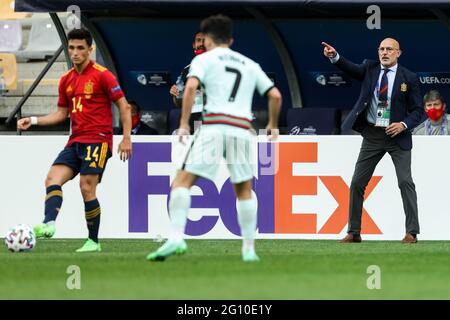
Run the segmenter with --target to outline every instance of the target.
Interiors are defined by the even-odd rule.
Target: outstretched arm
[[[321,42],[324,47],[324,56],[330,59],[332,63],[336,65],[340,69],[352,77],[360,81],[363,81],[365,76],[366,71],[366,67],[364,63],[362,64],[356,64],[350,61],[339,55],[334,47],[325,42]]]
[[[68,108],[64,107],[58,107],[57,111],[44,116],[36,117],[29,117],[23,118],[17,121],[17,127],[21,130],[25,130],[29,129],[33,125],[48,126],[55,125],[64,121],[67,119],[69,113]]]
[[[333,59],[337,57],[337,53],[336,49],[327,43],[326,42],[322,42],[322,44],[324,47],[324,56],[330,59]]]

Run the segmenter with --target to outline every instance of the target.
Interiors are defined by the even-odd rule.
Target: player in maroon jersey
[[[43,222],[33,228],[38,238],[51,238],[55,232],[55,221],[62,204],[62,186],[80,173],[80,188],[85,206],[85,216],[89,232],[88,241],[76,252],[88,252],[101,251],[98,236],[100,221],[100,205],[96,196],[96,189],[101,180],[108,159],[112,154],[112,142],[113,132],[111,103],[115,103],[119,110],[123,129],[123,138],[118,147],[118,152],[121,160],[125,161],[131,157],[132,145],[130,136],[131,126],[131,110],[115,77],[108,69],[90,60],[90,55],[93,51],[91,34],[86,29],[74,29],[68,33],[68,47],[70,58],[74,67],[61,77],[59,84],[58,110],[46,116],[21,118],[17,123],[18,129],[27,130],[32,125],[48,126],[64,122],[70,115],[71,127],[70,137],[67,144],[57,157],[50,169],[45,182],[47,194],[45,202],[45,217]]]

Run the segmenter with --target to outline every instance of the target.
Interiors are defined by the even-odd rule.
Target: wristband
[[[31,124],[32,125],[37,125],[38,123],[37,117],[33,116],[31,118],[30,116]]]

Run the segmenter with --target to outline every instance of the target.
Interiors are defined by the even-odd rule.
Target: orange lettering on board
[[[275,177],[275,209],[275,233],[293,233],[314,234],[317,230],[317,224],[316,213],[297,213],[293,214],[292,205],[292,195],[317,195],[317,176],[293,176],[293,163],[313,163],[317,162],[318,154],[318,147],[317,143],[296,143],[279,143],[279,155],[276,161],[279,161],[278,167],[278,171]]]
[[[338,176],[319,176],[320,179],[338,203],[338,206],[330,217],[320,230],[318,234],[339,234],[344,228],[348,222],[350,192],[349,188],[342,178]],[[362,215],[361,233],[368,234],[382,234],[381,231],[364,208],[362,209]],[[381,176],[373,176],[367,185],[364,197],[365,201],[382,178]]]

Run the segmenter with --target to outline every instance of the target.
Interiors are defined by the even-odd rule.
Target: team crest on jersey
[[[89,81],[85,83],[84,90],[85,97],[86,99],[90,99],[93,92],[94,83],[90,80]]]

